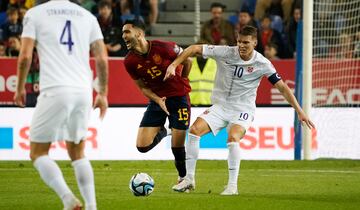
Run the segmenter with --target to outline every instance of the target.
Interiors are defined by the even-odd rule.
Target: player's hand
[[[168,66],[168,67],[165,75],[163,81],[167,81],[165,80],[170,79],[174,77],[176,73],[176,66],[175,66],[171,64]]]
[[[168,115],[170,115],[167,109],[165,101],[166,101],[166,97],[163,97],[159,99],[157,103],[158,103],[158,104],[164,112]]]
[[[16,105],[20,107],[25,107],[26,99],[26,92],[25,88],[20,89],[22,90],[17,90],[15,93],[13,100],[14,100],[15,104]]]
[[[93,108],[96,109],[94,108],[99,108],[100,110],[100,118],[102,121],[106,113],[108,107],[108,103],[107,96],[99,94],[97,94],[97,95],[94,102]]]
[[[311,120],[307,117],[305,113],[302,112],[298,114],[298,117],[301,123],[303,124],[305,123],[309,129],[314,129],[315,127],[315,126]]]

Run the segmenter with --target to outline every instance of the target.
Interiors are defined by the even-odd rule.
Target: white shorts
[[[70,91],[69,88],[58,88],[56,89],[44,91],[39,95],[30,127],[30,142],[46,143],[63,140],[70,141],[77,144],[86,138],[88,123],[92,106],[92,94],[87,91]]]
[[[225,127],[226,127],[228,133],[230,129],[231,124],[241,125],[246,131],[250,126],[251,124],[254,119],[254,114],[245,110],[243,111],[236,111],[225,109],[220,105],[215,104],[210,107],[210,108],[203,112],[199,117],[205,120],[209,126],[214,135],[216,135],[219,131]]]

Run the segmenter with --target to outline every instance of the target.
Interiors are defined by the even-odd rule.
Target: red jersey
[[[125,58],[124,63],[127,71],[131,77],[135,80],[141,79],[147,87],[160,97],[183,96],[190,92],[191,88],[189,84],[189,80],[181,76],[182,69],[182,65],[179,65],[176,70],[176,74],[173,78],[163,81],[165,75],[168,67],[176,58],[182,49],[173,42],[167,42],[154,40],[149,42],[149,50],[147,54],[140,54],[134,51],[130,51]]]

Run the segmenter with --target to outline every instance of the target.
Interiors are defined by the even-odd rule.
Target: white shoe
[[[238,195],[238,193],[237,186],[235,185],[227,185],[225,189],[220,195]]]
[[[190,180],[189,178],[185,177],[181,182],[177,184],[172,187],[173,190],[179,192],[189,192],[190,190],[194,190],[195,188],[195,180]]]
[[[186,177],[182,177],[178,176],[177,184],[178,184],[184,180],[185,178]]]
[[[74,198],[69,205],[64,207],[64,210],[82,210],[83,208],[83,206],[81,202],[76,198]]]

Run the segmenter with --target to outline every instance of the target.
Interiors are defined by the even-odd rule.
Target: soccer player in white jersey
[[[48,153],[51,143],[60,140],[65,140],[69,156],[72,162],[80,192],[84,200],[86,210],[96,210],[96,201],[93,170],[89,160],[84,157],[84,150],[89,118],[92,107],[92,72],[89,65],[89,55],[90,49],[95,58],[97,73],[99,80],[99,91],[94,101],[94,107],[100,107],[100,117],[103,118],[108,107],[107,98],[107,84],[108,70],[107,55],[101,30],[95,17],[86,10],[79,6],[66,0],[53,0],[34,7],[27,11],[23,21],[23,29],[20,54],[18,58],[18,65],[17,72],[18,80],[14,100],[16,105],[24,108],[25,96],[25,80],[29,70],[33,50],[36,46],[40,61],[40,93],[30,127],[30,157],[44,182],[55,191],[62,201],[65,209],[82,209],[82,204],[74,195],[66,183],[59,167],[53,160],[49,158]]]
[[[239,33],[237,39],[237,46],[192,45],[185,50],[167,69],[167,73],[164,79],[171,78],[175,72],[175,67],[185,59],[191,56],[197,55],[201,55],[215,59],[217,63],[218,68],[215,79],[215,84],[212,96],[212,106],[196,119],[194,123],[190,128],[188,139],[186,146],[186,160],[187,174],[184,180],[177,185],[174,186],[174,190],[182,192],[195,188],[195,171],[199,150],[199,138],[210,131],[216,135],[222,128],[226,127],[228,134],[227,144],[229,152],[228,155],[228,167],[229,177],[227,186],[221,195],[238,195],[237,183],[240,164],[240,151],[239,142],[254,119],[255,109],[256,92],[262,77],[266,76],[271,83],[275,86],[296,111],[300,120],[306,124],[310,129],[314,127],[314,125],[302,110],[295,97],[289,88],[281,79],[271,62],[258,52],[254,50],[257,43],[257,32],[256,28],[249,26],[245,26]]]

